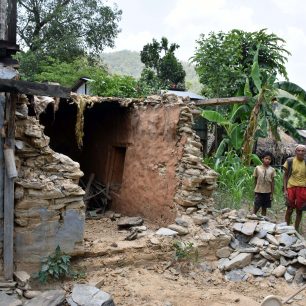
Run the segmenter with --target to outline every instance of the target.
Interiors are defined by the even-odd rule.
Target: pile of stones
[[[0,281],[0,306],[38,306],[45,305],[54,306],[62,304],[64,301],[66,292],[63,290],[51,290],[43,292],[39,291],[31,290],[31,287],[29,283],[30,279],[30,275],[24,271],[15,271],[14,274],[14,281],[8,282],[4,281]]]
[[[247,279],[249,275],[265,277],[272,275],[276,277],[284,277],[287,282],[292,282],[303,283],[306,279],[306,242],[302,236],[295,230],[293,226],[289,226],[285,223],[276,224],[272,222],[266,217],[259,217],[255,215],[248,215],[246,211],[242,209],[238,211],[226,208],[222,210],[217,210],[210,206],[201,204],[196,207],[189,207],[176,219],[174,224],[171,224],[165,228],[160,228],[155,235],[164,236],[181,236],[183,240],[193,241],[195,245],[199,247],[201,253],[205,255],[213,255],[218,258],[218,269],[225,273],[225,278],[229,280],[243,280]]]
[[[229,246],[217,251],[216,255],[220,258],[218,266],[220,270],[225,271],[229,274],[229,278],[238,273],[243,279],[249,274],[256,276],[268,276],[273,275],[277,277],[284,277],[288,283],[294,281],[301,282],[306,275],[306,241],[296,231],[293,226],[289,226],[285,223],[276,224],[268,221],[255,215],[248,216],[244,218],[237,218],[233,212],[225,213],[223,217],[233,221],[231,224],[233,235]],[[235,270],[235,273],[230,274],[227,272]]]
[[[14,274],[14,281],[10,282],[0,281],[0,306],[39,306],[46,305],[50,306],[65,305],[67,304],[73,306],[90,306],[94,305],[99,306],[115,306],[114,302],[110,294],[90,285],[84,284],[75,284],[72,289],[70,294],[67,295],[65,290],[60,289],[60,290],[37,291],[31,290],[30,281],[30,275],[24,271],[16,271]]]

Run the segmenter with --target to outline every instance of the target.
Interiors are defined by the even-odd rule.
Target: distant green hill
[[[125,75],[129,75],[139,79],[142,70],[144,66],[140,59],[140,54],[135,51],[124,50],[120,51],[107,53],[102,53],[101,57],[104,63],[107,67],[110,72],[116,74]],[[195,71],[194,66],[186,62],[182,62],[184,69],[186,73],[186,85],[189,90],[198,94],[200,94],[201,88],[198,77]]]

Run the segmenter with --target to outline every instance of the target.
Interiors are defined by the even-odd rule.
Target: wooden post
[[[13,259],[14,251],[14,178],[10,178],[6,170],[5,172],[4,177],[4,237],[3,250],[4,272],[4,276],[6,280],[13,280],[14,263]],[[5,113],[5,117],[7,124],[7,129],[5,143],[6,148],[14,149],[15,143],[15,111],[16,107],[17,95],[15,94],[7,94]]]
[[[8,31],[7,35],[7,39],[10,43],[15,44],[16,44],[16,35],[17,17],[17,5],[16,0],[10,0],[8,3],[8,10],[7,31]]]
[[[4,181],[4,162],[3,147],[4,141],[0,134],[0,221],[3,221],[3,212],[4,206],[3,201]],[[0,93],[0,131],[1,131],[4,125],[4,118],[5,100],[5,95],[4,93]],[[2,222],[0,222],[0,226],[2,225]]]

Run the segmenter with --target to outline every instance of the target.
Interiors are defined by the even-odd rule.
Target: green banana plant
[[[241,106],[237,108],[233,108],[227,117],[223,115],[216,111],[210,110],[203,110],[201,114],[203,118],[207,119],[208,121],[216,123],[218,125],[223,127],[226,133],[226,137],[223,139],[219,145],[215,155],[218,157],[222,155],[226,150],[230,150],[232,149],[239,150],[241,147],[243,139],[243,127],[244,123],[238,123],[234,121],[238,114],[244,110]]]

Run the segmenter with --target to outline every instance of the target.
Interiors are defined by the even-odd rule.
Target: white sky
[[[116,47],[111,50],[104,50],[107,52],[123,50],[141,51],[145,44],[151,42],[154,37],[158,40],[163,36],[167,37],[170,43],[176,42],[181,46],[176,52],[177,57],[181,60],[187,61],[194,53],[197,39],[199,39],[201,33],[206,34],[212,31],[228,31],[235,28],[247,31],[255,31],[265,28],[286,40],[286,49],[292,53],[286,65],[290,81],[295,83],[306,89],[306,0],[300,0],[108,0],[108,3],[116,3],[123,12],[120,27],[122,31],[115,41]]]

